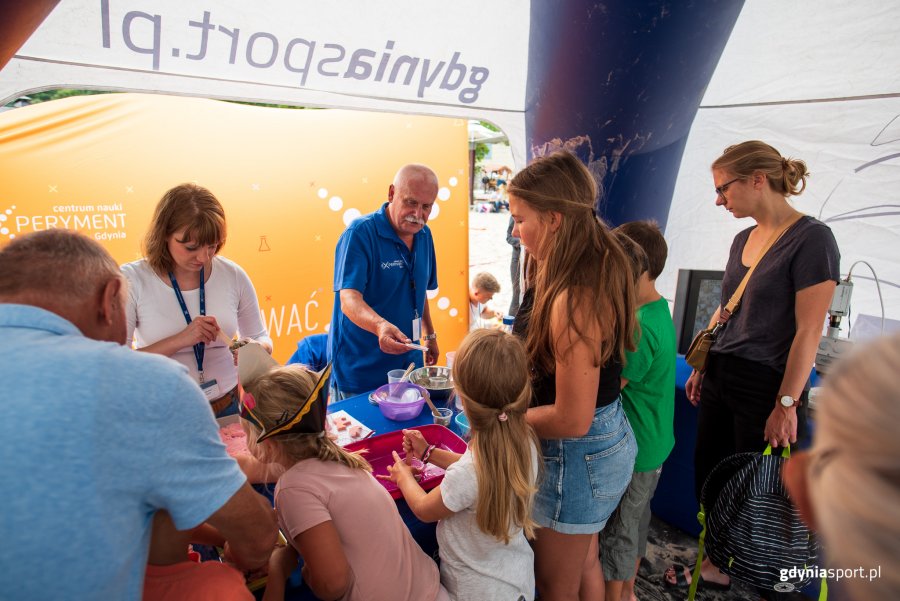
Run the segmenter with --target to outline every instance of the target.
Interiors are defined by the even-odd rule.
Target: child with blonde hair
[[[437,567],[413,539],[398,513],[395,503],[383,486],[373,478],[370,464],[360,455],[346,451],[327,436],[325,430],[325,383],[330,373],[330,366],[318,374],[298,365],[279,366],[270,358],[251,348],[252,358],[243,346],[239,353],[239,370],[245,392],[241,399],[243,423],[247,431],[250,451],[262,462],[279,464],[287,470],[278,480],[274,496],[278,524],[292,547],[304,559],[303,578],[318,598],[347,600],[378,599],[422,599],[440,601],[449,597],[440,585]],[[289,548],[273,554],[265,599],[284,599],[284,580],[296,565],[296,556]],[[378,548],[390,551],[391,561],[385,561],[384,555],[373,551],[377,543]]]
[[[503,331],[483,329],[469,334],[458,350],[453,367],[453,377],[472,431],[468,450],[461,455],[430,445],[418,430],[404,430],[404,452],[447,470],[442,483],[427,493],[419,486],[410,467],[394,452],[395,465],[389,467],[390,477],[398,486],[414,514],[424,522],[438,521],[437,532],[441,562],[441,581],[454,600],[531,600],[534,596],[534,556],[526,538],[533,538],[535,523],[530,519],[539,466],[538,440],[525,418],[531,394],[524,346],[518,339]]]

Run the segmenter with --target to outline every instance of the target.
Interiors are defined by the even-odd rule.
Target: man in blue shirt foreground
[[[427,348],[425,360],[430,366],[436,363],[439,352],[425,291],[437,289],[436,261],[432,234],[426,224],[438,191],[438,178],[431,169],[423,165],[409,164],[399,170],[388,190],[388,199],[379,210],[354,221],[339,238],[336,251],[334,284],[335,298],[329,338],[328,355],[333,364],[333,401],[366,392],[386,383],[388,370],[405,368],[410,362],[422,366],[422,352],[406,345],[411,342],[423,343]]]
[[[154,513],[166,510],[180,531],[208,522],[226,538],[230,555],[241,569],[254,569],[265,565],[277,539],[274,515],[264,498],[254,492],[220,440],[216,422],[205,397],[184,367],[160,355],[136,352],[126,347],[126,282],[113,259],[96,241],[67,230],[48,230],[25,235],[0,250],[0,377],[4,390],[4,414],[0,424],[0,566],[0,590],[17,599],[141,599]]]

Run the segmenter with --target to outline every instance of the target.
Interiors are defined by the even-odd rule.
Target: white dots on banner
[[[446,310],[450,305],[450,300],[446,297],[442,297],[438,300],[437,304],[438,308],[442,310]]]
[[[438,192],[437,196],[440,200],[445,201],[449,199],[451,194],[449,189],[445,187],[441,187]]]
[[[429,220],[433,220],[439,216],[440,212],[440,206],[437,204],[433,204],[432,207],[431,211],[429,214]]]
[[[426,292],[426,296],[429,300],[433,299],[438,295],[439,291],[439,289],[434,289],[436,290],[427,290]]]
[[[321,199],[325,199],[327,197],[328,193],[327,189],[325,188],[320,188],[317,193],[319,198]]]
[[[453,187],[457,186],[458,182],[458,180],[455,176],[450,178],[449,179],[449,185]]]
[[[454,308],[449,311],[449,315],[452,317],[456,317],[458,314],[458,312],[456,308]]]
[[[341,197],[337,196],[332,196],[329,200],[329,207],[331,210],[336,212],[341,210],[343,207],[343,201]]]
[[[343,221],[345,226],[349,226],[353,221],[361,216],[359,209],[351,208],[344,212],[343,217]]]

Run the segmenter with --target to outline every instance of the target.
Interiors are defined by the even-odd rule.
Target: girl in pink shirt
[[[361,456],[344,450],[325,435],[325,404],[322,386],[330,370],[317,374],[299,365],[278,366],[246,381],[242,373],[242,418],[248,433],[250,451],[261,461],[280,464],[287,471],[279,478],[275,493],[275,504],[279,525],[292,547],[304,560],[303,577],[317,597],[324,600],[378,600],[411,599],[434,600],[448,599],[440,585],[438,567],[415,542],[398,513],[394,500],[372,475],[369,463]],[[283,599],[285,578],[291,569],[279,570],[273,575],[271,563],[265,599]],[[296,567],[296,558],[289,548],[279,554],[289,554],[288,561],[281,563],[287,568]]]

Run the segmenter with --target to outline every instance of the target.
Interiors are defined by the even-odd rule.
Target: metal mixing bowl
[[[452,380],[450,367],[442,366],[426,366],[412,371],[409,377],[409,381],[420,386],[428,390],[432,401],[445,401],[450,397],[453,391],[454,384]]]

